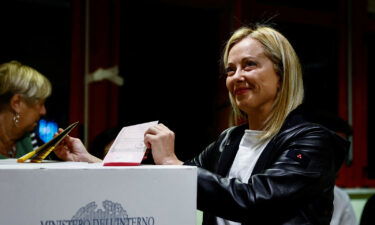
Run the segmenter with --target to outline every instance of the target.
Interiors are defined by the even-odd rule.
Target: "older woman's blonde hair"
[[[270,115],[269,116],[264,125],[264,134],[259,137],[263,140],[274,136],[280,129],[289,113],[303,102],[304,92],[302,76],[302,71],[300,63],[295,51],[287,39],[280,33],[276,30],[270,27],[262,25],[258,25],[254,28],[246,27],[241,27],[235,31],[228,41],[225,47],[223,57],[223,62],[225,69],[228,65],[228,54],[232,47],[245,38],[249,37],[256,40],[262,44],[265,55],[273,62],[275,72],[280,76],[281,86],[279,90]],[[235,121],[242,120],[247,120],[247,115],[238,108],[231,93],[229,93],[230,100],[232,105]]]
[[[19,62],[15,61],[11,61],[0,65],[0,111],[5,105],[9,104],[9,101],[13,95],[18,94],[22,95],[23,99],[30,105],[36,104],[38,101],[46,99],[51,93],[51,89],[52,89],[50,81],[44,76],[36,70],[28,66],[24,65]]]

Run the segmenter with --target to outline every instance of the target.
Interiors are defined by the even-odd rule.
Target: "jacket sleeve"
[[[326,191],[333,188],[336,172],[334,161],[333,148],[338,148],[333,143],[333,138],[332,134],[322,129],[308,129],[303,131],[280,134],[281,137],[274,141],[274,148],[271,150],[279,152],[275,158],[270,157],[262,160],[270,160],[269,165],[259,173],[252,175],[248,183],[244,183],[237,179],[229,179],[215,174],[211,168],[203,167],[211,160],[210,157],[215,148],[214,145],[210,147],[192,162],[199,167],[198,172],[198,197],[197,201],[198,209],[232,221],[244,222],[257,220],[267,216],[271,211],[273,216],[278,215],[287,215],[288,211],[297,209],[306,206],[306,202],[312,201]],[[327,199],[328,203],[333,199]]]

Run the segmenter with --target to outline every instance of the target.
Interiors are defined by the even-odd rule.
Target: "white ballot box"
[[[46,162],[42,163],[18,163],[14,160],[0,160],[0,191],[1,195],[0,208],[0,225],[194,225],[196,221],[196,205],[197,171],[196,167],[186,166],[165,166],[143,165],[131,167],[103,167],[101,163]]]

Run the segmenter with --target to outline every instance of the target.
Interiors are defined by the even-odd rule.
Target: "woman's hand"
[[[160,123],[156,125],[149,128],[145,133],[144,138],[144,142],[147,148],[152,149],[152,153],[155,164],[162,165],[181,165],[182,163],[176,156],[174,151],[174,147],[175,135],[169,128],[164,125]]]
[[[71,137],[68,134],[54,150],[55,154],[61,159],[65,161],[86,162],[101,162],[102,160],[92,155],[88,152],[83,144],[80,139]],[[62,132],[62,129],[60,128],[58,133]]]

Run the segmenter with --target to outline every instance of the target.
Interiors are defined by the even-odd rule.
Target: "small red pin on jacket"
[[[306,167],[307,167],[310,161],[309,157],[301,151],[299,150],[289,150],[285,156],[298,162],[299,162],[301,166]]]

